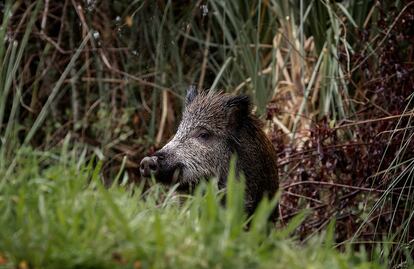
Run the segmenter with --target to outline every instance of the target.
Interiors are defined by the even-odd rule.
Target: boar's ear
[[[198,94],[198,93],[197,89],[195,85],[190,85],[187,89],[187,91],[185,101],[185,106],[188,106],[195,98]]]
[[[230,126],[235,127],[235,128],[239,127],[248,116],[250,114],[251,110],[251,104],[250,99],[248,96],[244,95],[240,95],[238,96],[234,96],[229,99],[226,103],[225,105],[228,109],[228,117]]]

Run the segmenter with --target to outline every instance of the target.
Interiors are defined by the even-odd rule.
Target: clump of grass
[[[356,253],[349,248],[341,253],[333,248],[333,230],[327,232],[327,236],[314,236],[308,244],[300,245],[288,237],[304,219],[302,213],[283,229],[277,230],[267,221],[276,201],[263,201],[247,227],[247,221],[243,211],[243,184],[234,180],[233,175],[229,179],[225,208],[220,201],[223,196],[212,183],[201,184],[194,196],[178,197],[173,190],[168,191],[156,184],[146,191],[139,187],[130,188],[117,184],[105,189],[100,174],[101,164],[94,165],[93,159],[86,162],[81,150],[76,148],[69,151],[53,152],[43,152],[26,149],[20,155],[18,167],[9,178],[3,179],[0,189],[0,266],[8,268],[24,265],[31,268],[242,268],[385,268],[378,256],[369,261],[365,252]]]

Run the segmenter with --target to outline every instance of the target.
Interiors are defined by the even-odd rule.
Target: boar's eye
[[[206,140],[210,137],[210,134],[207,132],[204,132],[200,133],[198,137],[201,139]]]
[[[196,134],[195,137],[200,140],[206,141],[211,137],[211,133],[208,130],[203,129],[199,130]]]

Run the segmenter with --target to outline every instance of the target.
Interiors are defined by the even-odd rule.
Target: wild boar
[[[152,173],[159,182],[170,184],[178,183],[181,190],[192,190],[201,179],[218,178],[218,188],[226,188],[230,162],[232,155],[236,155],[236,171],[244,173],[246,188],[245,205],[246,211],[249,215],[253,213],[261,199],[265,196],[272,197],[278,190],[277,156],[274,147],[263,131],[261,121],[252,114],[252,107],[249,97],[245,95],[236,96],[224,93],[211,91],[198,92],[193,85],[187,91],[183,116],[175,136],[161,149],[151,156],[145,157],[140,164],[140,171],[143,177],[149,177]]]

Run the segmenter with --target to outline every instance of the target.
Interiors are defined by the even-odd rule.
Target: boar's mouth
[[[182,165],[178,164],[177,165],[170,167],[161,167],[161,168],[156,176],[157,181],[164,184],[168,185],[172,185],[178,183],[180,183],[180,179],[182,176]]]

